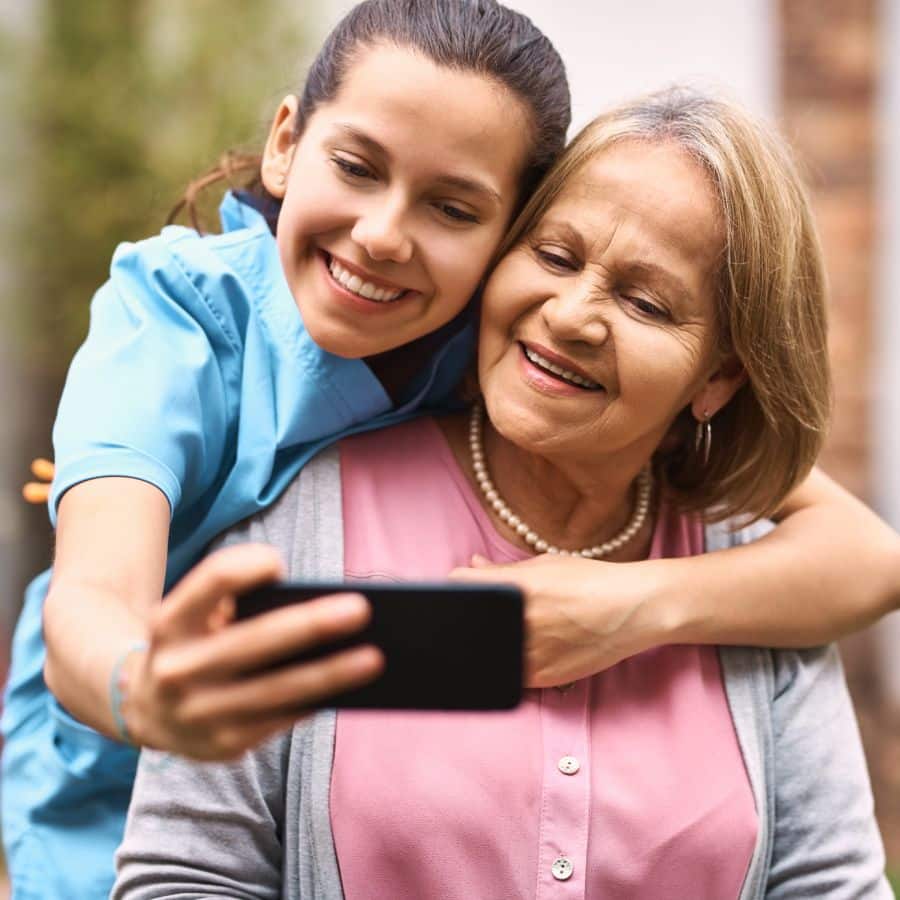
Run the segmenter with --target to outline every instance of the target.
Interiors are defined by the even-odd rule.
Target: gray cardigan
[[[304,900],[342,900],[343,895],[330,824],[329,795],[335,724],[334,711],[321,711],[233,764],[195,763],[149,751],[142,753],[124,839],[117,855],[118,877],[112,896],[116,900],[217,897]],[[836,649],[832,647],[803,651],[773,651],[751,648],[722,648],[720,653],[727,697],[755,799],[759,822],[758,840],[739,900],[889,898],[893,895],[883,875],[884,853],[874,817],[871,792],[857,729]],[[338,449],[333,447],[312,461],[273,507],[233,529],[224,542],[264,541],[281,548],[289,562],[290,579],[343,578],[343,536]],[[715,550],[754,539],[763,532],[758,528],[731,534],[722,527],[707,528],[707,550]]]

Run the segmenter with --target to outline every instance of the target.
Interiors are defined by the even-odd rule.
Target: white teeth
[[[527,358],[535,365],[565,380],[587,389],[594,390],[599,389],[601,385],[569,370],[564,369],[544,358],[540,355],[529,348],[523,346],[524,352]]]
[[[364,298],[380,302],[390,302],[397,299],[404,294],[405,290],[391,291],[379,287],[369,282],[364,281],[358,276],[351,273],[339,264],[333,257],[329,259],[329,270],[333,278],[348,290],[359,295]]]

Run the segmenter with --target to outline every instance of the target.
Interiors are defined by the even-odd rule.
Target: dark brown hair
[[[548,38],[525,16],[493,0],[365,0],[353,8],[330,33],[310,67],[300,98],[295,137],[299,139],[307,122],[320,106],[334,99],[359,49],[382,43],[416,51],[439,66],[484,76],[509,90],[529,112],[532,132],[531,148],[519,180],[519,208],[564,148],[570,117],[570,98],[564,64]],[[196,200],[202,190],[221,180],[251,190],[277,218],[278,202],[265,191],[259,177],[260,155],[225,153],[218,165],[190,184],[169,217],[170,222],[184,209],[199,232]]]

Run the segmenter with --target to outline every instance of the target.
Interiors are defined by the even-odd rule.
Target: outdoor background
[[[19,492],[32,456],[50,456],[53,415],[69,359],[85,333],[90,296],[104,279],[115,244],[157,232],[181,188],[228,147],[256,147],[282,94],[297,89],[312,49],[350,3],[346,0],[215,0],[0,0],[0,442],[0,678],[24,584],[49,561],[51,538],[45,509],[25,507]],[[836,414],[832,436],[821,461],[824,468],[900,528],[900,352],[900,307],[894,291],[900,272],[900,0],[628,0],[519,0],[510,4],[529,14],[554,40],[567,62],[573,89],[575,126],[582,125],[611,102],[679,80],[723,91],[778,122],[806,164],[828,258],[832,290],[832,352],[836,375]],[[875,787],[879,818],[893,869],[900,867],[900,632],[897,616],[844,644],[844,652]]]

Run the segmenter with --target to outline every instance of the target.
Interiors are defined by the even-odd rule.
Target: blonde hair
[[[830,414],[831,381],[827,349],[826,282],[821,249],[808,198],[786,143],[769,128],[733,103],[679,87],[641,97],[600,116],[580,132],[544,180],[514,224],[497,258],[524,239],[574,176],[603,151],[623,141],[670,142],[687,152],[707,173],[720,201],[725,240],[717,287],[717,323],[721,351],[735,354],[746,372],[747,381],[712,421],[713,439],[708,464],[694,449],[693,435],[696,423],[687,408],[675,422],[673,441],[665,441],[653,463],[666,495],[681,509],[699,512],[710,521],[737,515],[756,518],[772,514],[792,488],[808,474],[822,446]]]

